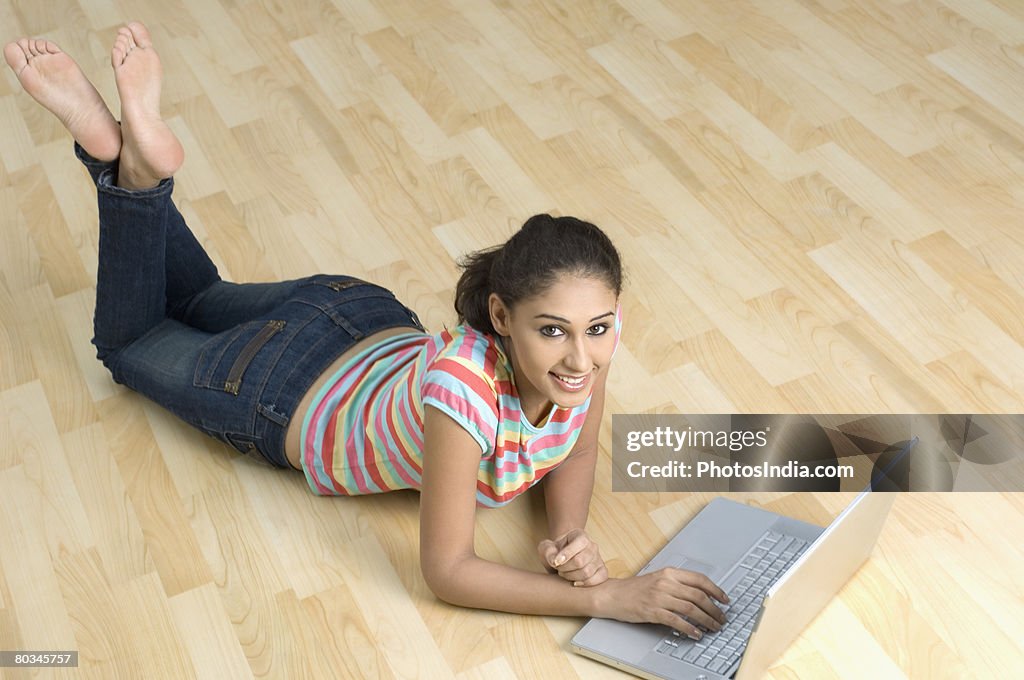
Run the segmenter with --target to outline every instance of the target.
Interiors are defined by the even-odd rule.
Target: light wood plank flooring
[[[435,330],[451,322],[456,255],[500,241],[536,211],[581,215],[603,226],[623,250],[629,269],[624,337],[614,367],[606,412],[1021,412],[1024,401],[1024,5],[1015,0],[117,0],[0,0],[0,40],[45,35],[74,55],[117,114],[108,54],[119,22],[137,18],[149,24],[165,65],[164,113],[187,147],[175,198],[225,276],[247,282],[329,271],[368,277],[392,288]],[[301,476],[254,465],[111,382],[90,346],[97,241],[94,193],[63,129],[28,98],[5,68],[0,101],[0,649],[78,649],[78,671],[0,671],[4,677],[147,678],[613,678],[619,673],[569,653],[567,642],[581,621],[459,610],[435,600],[417,566],[417,495],[348,499],[313,497]],[[1024,665],[1024,494],[902,495],[871,562],[772,668],[772,678],[1014,677]],[[608,418],[590,527],[615,575],[631,573],[711,496],[611,493]],[[539,498],[528,496],[506,509],[479,513],[478,552],[531,569],[542,526]],[[840,511],[846,495],[736,496],[822,524]]]

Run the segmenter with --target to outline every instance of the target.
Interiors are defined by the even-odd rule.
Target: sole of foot
[[[122,148],[118,184],[126,188],[141,189],[156,186],[160,180],[170,177],[180,168],[184,159],[184,151],[177,137],[162,118],[160,112],[160,99],[162,80],[162,65],[153,45],[149,32],[142,23],[132,22],[119,29],[111,54],[111,62],[121,103]]]
[[[121,132],[119,126],[99,94],[74,60],[51,41],[43,39],[23,38],[4,46],[4,57],[25,91],[59,119],[88,154],[99,160],[112,161],[119,156],[121,145]]]

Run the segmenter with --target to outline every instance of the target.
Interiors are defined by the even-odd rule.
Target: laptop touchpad
[[[715,567],[705,562],[679,555],[674,555],[669,559],[669,564],[680,569],[701,573],[712,579]]]

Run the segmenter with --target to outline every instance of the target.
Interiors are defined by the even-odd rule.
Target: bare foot
[[[121,133],[120,128],[99,94],[73,59],[52,42],[44,39],[23,38],[4,47],[4,57],[27,93],[59,119],[88,154],[99,160],[112,161],[118,157],[121,146]]]
[[[118,185],[126,188],[139,189],[156,186],[160,180],[172,176],[184,161],[184,151],[177,137],[162,119],[160,113],[160,98],[162,79],[162,66],[145,26],[136,21],[120,28],[111,53],[111,60],[121,103],[122,148],[118,180]]]

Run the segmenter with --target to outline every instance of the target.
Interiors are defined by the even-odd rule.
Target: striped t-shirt
[[[477,505],[494,507],[503,505],[535,484],[569,455],[585,420],[591,399],[572,409],[554,406],[540,425],[534,426],[524,417],[513,379],[513,368],[498,339],[465,325],[433,335],[414,333],[396,335],[361,352],[343,365],[316,395],[302,426],[302,468],[312,491],[319,495],[358,495],[421,487],[424,409],[427,404],[437,408],[461,425],[482,448],[477,480]]]

